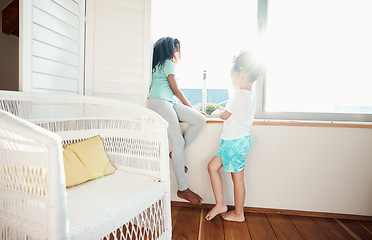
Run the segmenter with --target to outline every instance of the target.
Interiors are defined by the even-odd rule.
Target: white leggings
[[[196,137],[198,135],[205,124],[206,121],[204,116],[196,110],[179,103],[173,103],[166,100],[153,98],[149,98],[147,102],[147,107],[156,112],[165,119],[168,123],[168,135],[172,148],[172,159],[175,173],[178,185],[178,190],[181,191],[186,190],[188,187],[184,170],[185,163],[185,159],[184,152],[187,147]],[[189,124],[189,127],[183,138],[179,122],[180,120]]]

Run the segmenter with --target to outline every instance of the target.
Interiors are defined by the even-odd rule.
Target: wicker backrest
[[[55,133],[62,137],[62,146],[66,145],[97,135],[101,135],[111,163],[123,170],[127,169],[134,170],[138,172],[160,178],[161,141],[167,124],[158,114],[144,107],[128,103],[115,100],[83,96],[68,96],[12,92],[4,92],[0,91],[0,109],[7,111]]]

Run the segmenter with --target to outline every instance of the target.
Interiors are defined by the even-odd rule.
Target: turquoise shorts
[[[250,135],[237,139],[229,140],[222,140],[220,147],[218,151],[215,155],[221,157],[223,166],[226,172],[240,172],[245,166],[246,159],[251,149],[252,144],[252,140]]]

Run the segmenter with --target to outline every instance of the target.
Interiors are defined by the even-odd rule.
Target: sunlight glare
[[[233,57],[242,50],[250,48],[254,43],[256,34],[257,0],[241,0],[221,1],[205,0],[201,1],[195,0],[184,1],[178,0],[157,0],[153,5],[153,12],[152,31],[153,41],[165,36],[177,37],[181,42],[181,60],[177,67],[180,88],[202,88],[202,83],[203,71],[206,70],[207,74],[207,88],[227,88],[231,87],[230,69],[231,69]]]
[[[267,92],[266,106],[268,111],[310,111],[331,112],[340,107],[372,106],[372,96],[369,91],[372,87],[372,74],[370,70],[372,63],[372,34],[370,26],[372,22],[372,16],[370,12],[372,8],[372,2],[367,0],[359,0],[355,2],[331,0],[326,1],[318,0],[310,1],[284,0],[282,1],[270,1],[268,30],[267,39],[271,39],[267,46],[270,56],[267,60]],[[362,8],[357,6],[370,6]]]

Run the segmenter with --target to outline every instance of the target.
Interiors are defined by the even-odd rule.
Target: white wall
[[[372,129],[281,126],[263,126],[255,125],[252,129],[253,147],[247,161],[245,173],[246,193],[245,207],[253,207],[298,210],[308,211],[366,215],[372,216]],[[216,123],[206,125],[201,134],[186,152],[186,159],[189,170],[187,177],[189,187],[203,197],[205,203],[214,203],[214,199],[207,170],[207,164],[219,147],[219,136],[222,130],[222,124]],[[233,205],[233,187],[230,176],[222,171],[225,188],[225,196],[227,204]],[[171,169],[172,185],[172,201],[183,201],[176,196],[177,188],[173,171]],[[184,124],[183,129],[188,128]]]

